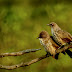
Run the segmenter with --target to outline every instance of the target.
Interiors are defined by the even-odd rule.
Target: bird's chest
[[[51,55],[54,55],[55,54],[55,50],[56,50],[54,46],[52,45],[51,41],[47,41],[49,42],[45,45],[47,46],[46,51],[50,52]]]
[[[52,29],[51,28],[52,35],[54,40],[58,42],[58,37],[56,32]]]
[[[40,40],[40,44],[43,45],[44,45],[44,41],[42,39],[38,39]]]
[[[39,39],[41,44],[42,45],[43,45],[45,51],[48,52],[47,48],[47,44],[46,41],[45,41],[41,39]]]
[[[62,41],[57,32],[52,29],[52,34],[53,38],[56,42],[57,44],[62,45],[61,41]]]

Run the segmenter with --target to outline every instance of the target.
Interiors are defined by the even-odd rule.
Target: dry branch
[[[10,66],[6,66],[0,65],[0,68],[3,69],[8,69],[9,70],[16,69],[16,68],[28,66],[41,60],[45,58],[48,58],[46,57],[48,56],[44,55],[40,57],[32,60],[28,62],[24,63],[23,62],[19,64]]]
[[[0,57],[11,56],[18,56],[28,53],[33,52],[35,52],[42,49],[28,49],[26,50],[21,51],[17,52],[7,53],[2,53],[1,52]]]
[[[0,67],[1,69],[8,69],[9,70],[15,69],[20,67],[25,67],[25,66],[28,66],[39,61],[42,60],[42,59],[47,58],[47,55],[44,55],[40,57],[39,58],[37,58],[25,63],[24,62],[21,63],[16,65],[12,65],[12,66],[4,66],[4,65],[0,65]],[[56,53],[59,53],[69,48],[72,46],[72,42],[66,43],[65,45],[62,45],[61,47],[59,47],[59,49],[56,50]],[[25,53],[34,52],[41,49],[33,49],[34,50],[30,49],[30,50],[26,50],[24,51]],[[18,52],[14,53],[15,54],[15,56],[18,55],[16,54]],[[8,56],[8,55],[6,55],[6,52],[4,56]],[[25,54],[21,51],[21,53]],[[19,54],[19,55],[22,55],[22,54]],[[1,55],[2,56],[2,55]],[[10,55],[11,56],[11,55]],[[14,55],[13,56],[14,56]],[[49,56],[48,57],[49,57]]]
[[[66,43],[60,47],[56,50],[56,53],[59,53],[68,49],[71,47],[72,47],[72,41],[68,43]]]

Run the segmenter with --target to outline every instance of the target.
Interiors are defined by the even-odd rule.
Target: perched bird
[[[38,39],[39,39],[41,44],[43,45],[45,50],[47,53],[47,54],[51,54],[50,55],[54,57],[52,58],[58,59],[58,55],[60,55],[55,53],[57,52],[55,52],[59,47],[52,39],[50,35],[49,35],[47,31],[44,31],[40,32]]]
[[[55,22],[50,22],[52,23],[46,25],[49,25],[51,28],[51,30],[53,38],[55,41],[59,46],[63,45],[68,42],[72,41],[72,37],[70,33],[67,32],[62,30]],[[67,49],[67,50],[64,51],[72,58],[72,52],[71,51]],[[72,46],[71,45],[71,47],[72,47]]]

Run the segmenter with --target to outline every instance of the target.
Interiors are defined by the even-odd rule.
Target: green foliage
[[[31,17],[33,18],[31,19],[39,19],[37,18],[42,17],[43,18],[49,16],[47,14],[47,10],[46,12],[45,8],[41,7],[39,8],[35,8],[32,13]]]
[[[39,40],[36,39],[40,32],[40,31],[45,30],[47,30],[50,35],[51,35],[51,33],[50,28],[46,26],[46,24],[51,22],[53,21],[57,23],[61,28],[71,33],[72,35],[72,19],[71,21],[72,15],[72,10],[71,8],[72,6],[70,2],[65,0],[60,0],[62,1],[56,0],[51,0],[53,1],[45,0],[23,0],[25,1],[21,0],[0,0],[0,53],[8,52],[12,52],[17,51],[36,48],[42,48],[42,50],[38,52],[34,53],[32,53],[16,57],[9,57],[1,58],[0,60],[0,64],[7,65],[19,64],[19,63],[23,61],[24,62],[26,62],[38,57],[42,55],[46,54],[46,53],[41,45],[40,46]],[[56,60],[51,57],[43,60],[37,63],[33,64],[30,66],[22,68],[15,69],[10,71],[11,72],[21,72],[19,71],[26,72],[69,72],[67,71],[71,72],[72,70],[71,65],[72,67],[72,60],[66,55],[60,54],[59,56],[59,60]],[[0,69],[0,72],[9,72],[9,70]]]

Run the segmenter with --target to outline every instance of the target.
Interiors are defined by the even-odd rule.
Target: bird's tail
[[[62,51],[63,54],[66,55],[66,53]]]
[[[72,52],[71,51],[67,49],[67,50],[64,51],[70,56],[68,57],[72,58]]]

